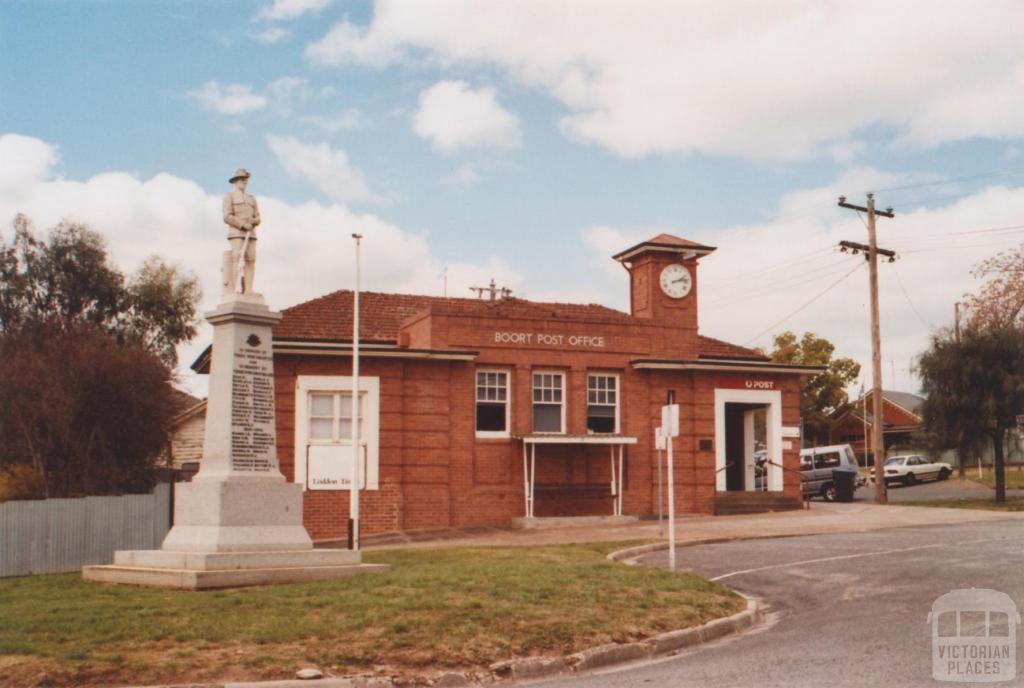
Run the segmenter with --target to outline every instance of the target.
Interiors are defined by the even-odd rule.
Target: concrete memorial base
[[[362,564],[359,551],[328,549],[312,549],[296,551],[211,552],[175,552],[163,550],[117,551],[112,565],[87,566],[83,568],[83,579],[90,581],[187,590],[198,590],[319,581],[390,570],[388,565]]]

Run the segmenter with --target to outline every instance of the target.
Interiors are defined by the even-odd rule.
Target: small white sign
[[[782,445],[784,450],[789,450],[793,449],[793,442],[790,440],[783,440]]]
[[[800,430],[799,426],[782,426],[782,437],[799,438],[800,436]]]
[[[680,433],[680,426],[679,419],[680,413],[678,403],[662,406],[661,426],[663,432],[666,437],[678,437]]]
[[[660,427],[655,428],[655,446],[656,450],[667,450],[667,438],[663,435],[661,426]]]
[[[352,459],[353,452],[349,445],[311,445],[308,449],[308,458],[306,476],[307,481],[306,490],[347,490],[351,489]],[[362,461],[360,475],[360,490],[366,489],[367,469],[366,454],[366,445],[360,445],[360,452]]]

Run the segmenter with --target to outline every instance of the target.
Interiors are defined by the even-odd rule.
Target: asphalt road
[[[926,617],[935,598],[953,589],[975,587],[993,588],[1009,594],[1024,612],[1024,526],[1020,520],[949,526],[904,528],[870,532],[755,540],[681,548],[678,553],[680,565],[768,603],[770,621],[758,629],[719,641],[655,663],[544,683],[548,686],[610,688],[699,686],[703,688],[770,687],[828,688],[876,686],[940,686],[931,677],[931,636]],[[661,551],[644,558],[647,564],[667,566],[667,554]],[[1024,685],[1024,667],[1015,683],[998,685]]]
[[[889,502],[895,504],[919,500],[975,498],[994,498],[994,490],[987,486],[971,480],[960,480],[954,477],[944,481],[931,481],[919,483],[912,486],[905,486],[898,484],[890,485],[887,491]],[[874,485],[870,483],[857,491],[856,496],[860,499],[872,500],[874,496]],[[1024,496],[1024,490],[1018,489],[1008,489],[1007,496]]]

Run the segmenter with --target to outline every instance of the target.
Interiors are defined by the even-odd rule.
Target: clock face
[[[690,273],[686,267],[680,264],[672,264],[665,267],[662,271],[660,277],[660,286],[662,290],[667,296],[677,299],[685,297],[691,291],[692,285],[692,279]]]

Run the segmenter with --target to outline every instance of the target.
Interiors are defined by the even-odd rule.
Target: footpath
[[[1024,521],[1024,512],[1009,512],[948,508],[929,508],[894,505],[878,505],[863,499],[850,503],[811,502],[811,509],[744,515],[720,516],[688,515],[676,516],[676,542],[689,544],[769,537],[784,537],[819,534],[860,532],[891,528],[1014,520]],[[362,543],[364,550],[485,546],[534,546],[579,543],[662,539],[657,519],[626,522],[602,522],[523,529],[475,528],[453,529],[364,537]]]

